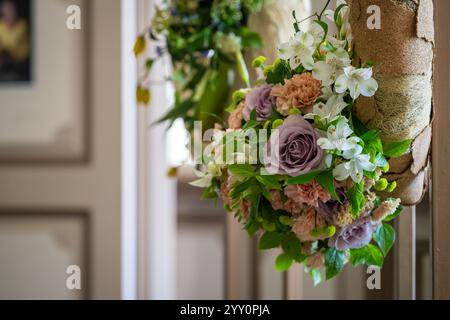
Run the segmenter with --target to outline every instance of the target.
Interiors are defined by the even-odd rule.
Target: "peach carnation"
[[[240,208],[242,216],[245,220],[248,220],[250,217],[250,209],[251,205],[250,201],[244,200],[243,200],[240,205]]]
[[[321,216],[317,214],[314,208],[308,208],[297,218],[293,226],[292,230],[302,242],[307,241],[313,241],[321,239],[325,239],[326,238],[312,236],[311,233],[314,229],[318,228],[322,228],[326,226],[326,222]]]
[[[308,257],[306,265],[310,268],[315,269],[321,268],[325,263],[325,255],[322,253],[316,253]]]
[[[241,128],[241,126],[243,118],[243,111],[245,107],[245,106],[244,102],[241,102],[233,112],[232,111],[228,119],[228,125],[230,129],[236,130]]]
[[[287,79],[284,85],[279,84],[273,87],[271,95],[277,97],[276,104],[278,112],[285,116],[289,115],[289,110],[293,108],[302,108],[311,106],[322,93],[321,90],[321,81],[316,79],[309,73],[303,73],[299,75],[294,75],[291,79]]]
[[[232,201],[230,197],[230,186],[228,182],[228,179],[224,179],[226,180],[222,182],[220,186],[220,192],[222,199],[223,202],[227,205],[231,207],[232,205]]]
[[[330,200],[331,198],[330,194],[325,190],[314,180],[311,183],[307,184],[290,185],[286,187],[284,192],[287,197],[297,203],[307,204],[308,206],[318,207],[318,202],[319,200],[324,203]]]
[[[283,210],[295,215],[300,214],[304,206],[289,199],[284,203],[279,192],[276,190],[270,190],[271,196],[271,204],[273,209],[276,210]]]

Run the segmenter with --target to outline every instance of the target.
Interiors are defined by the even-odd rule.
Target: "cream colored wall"
[[[44,210],[53,208],[60,210],[85,210],[89,212],[91,224],[91,240],[89,244],[91,256],[91,297],[104,299],[113,298],[120,298],[120,100],[120,20],[120,0],[90,0],[89,12],[82,12],[84,18],[87,13],[91,17],[89,26],[85,25],[90,33],[90,70],[91,92],[89,109],[91,134],[89,139],[91,144],[91,158],[88,164],[60,165],[0,165],[0,209],[31,209]],[[48,286],[60,286],[65,284],[51,282],[50,278]],[[54,44],[56,51],[59,44]]]

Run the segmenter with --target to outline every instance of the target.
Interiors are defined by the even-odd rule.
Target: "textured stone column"
[[[431,139],[432,89],[433,60],[434,56],[434,35],[433,4],[432,0],[349,0],[350,17],[354,38],[355,62],[371,60],[375,62],[374,75],[379,84],[379,90],[373,98],[360,98],[355,108],[357,117],[370,128],[380,129],[382,138],[385,142],[409,139],[414,139],[411,152],[399,158],[390,161],[390,170],[385,177],[389,180],[397,182],[398,188],[389,196],[400,197],[404,205],[412,205],[420,202],[427,188],[428,180],[428,156]],[[381,29],[370,30],[367,25],[367,20],[373,12],[367,9],[374,4],[381,9]]]

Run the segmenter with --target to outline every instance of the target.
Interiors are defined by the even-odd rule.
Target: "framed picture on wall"
[[[0,85],[7,83],[25,83],[31,81],[32,73],[32,39],[31,4],[31,0],[0,0]]]
[[[0,0],[0,163],[16,164],[35,162],[85,162],[88,157],[88,93],[89,85],[87,19],[82,16],[83,25],[81,30],[71,30],[66,27],[67,11],[68,5],[79,5],[82,15],[88,11],[88,1],[82,0],[65,1],[43,0]]]

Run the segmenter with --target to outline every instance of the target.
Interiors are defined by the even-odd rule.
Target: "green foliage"
[[[407,139],[407,140],[392,142],[387,144],[383,146],[384,151],[384,155],[387,157],[392,158],[398,157],[406,153],[410,149],[412,141],[411,139]]]
[[[266,82],[269,84],[275,84],[279,83],[284,84],[285,79],[289,79],[292,78],[293,74],[287,62],[279,59],[277,59],[270,70],[267,73],[266,78]]]
[[[255,174],[254,168],[251,165],[247,164],[234,164],[228,166],[228,170],[233,174],[238,176],[247,178],[249,177],[253,177]]]
[[[136,56],[140,56],[144,52],[149,41],[164,41],[164,45],[157,47],[157,53],[154,59],[147,59],[144,64],[146,75],[140,81],[140,87],[144,87],[144,83],[148,80],[148,75],[156,60],[161,58],[166,52],[170,54],[174,67],[174,78],[176,93],[179,97],[173,107],[159,122],[168,120],[172,123],[178,118],[182,118],[185,122],[187,129],[192,131],[194,121],[198,120],[202,121],[203,129],[212,128],[216,120],[212,115],[222,116],[224,110],[229,103],[229,91],[235,80],[229,77],[231,70],[236,70],[246,84],[250,86],[249,75],[243,57],[243,52],[251,48],[261,48],[263,44],[261,37],[246,26],[249,14],[261,9],[266,0],[241,0],[219,1],[215,0],[198,2],[190,1],[168,1],[165,7],[156,9],[156,13],[148,29],[137,37],[134,50]],[[137,96],[140,103],[148,102],[147,95],[141,94]],[[188,91],[195,93],[192,95],[180,94]],[[235,101],[230,109],[237,107]]]
[[[304,261],[306,257],[306,256],[302,254],[301,245],[301,243],[297,236],[293,233],[291,232],[283,236],[281,244],[284,252],[286,254],[294,260],[300,263]]]
[[[326,250],[325,255],[326,278],[328,280],[334,277],[339,274],[342,270],[344,266],[344,252],[336,250],[335,248],[331,247]]]
[[[310,182],[323,172],[323,170],[317,170],[315,171],[311,171],[303,175],[302,175],[295,177],[290,178],[286,180],[286,185],[301,184],[306,184]]]
[[[377,228],[374,233],[373,236],[374,240],[378,245],[385,258],[392,247],[395,241],[395,232],[394,228],[390,225],[386,223],[381,223]]]
[[[391,214],[386,217],[383,221],[385,222],[389,222],[395,219],[403,210],[403,206],[399,205],[395,211]]]
[[[316,180],[331,196],[336,200],[340,202],[341,201],[336,192],[335,186],[334,183],[334,177],[332,171],[333,170],[322,171],[319,175],[316,176]]]
[[[262,250],[270,249],[275,248],[281,245],[281,235],[277,232],[265,232],[261,238],[259,244],[259,249]]]
[[[350,249],[350,258],[349,262],[355,266],[364,264],[365,265],[382,267],[383,263],[383,255],[379,248],[371,244],[370,244],[358,249]]]
[[[355,183],[352,188],[349,189],[346,194],[351,208],[351,213],[353,217],[354,218],[358,218],[364,205],[366,201],[364,194],[364,184],[362,180],[360,183]]]
[[[293,260],[290,256],[285,253],[281,253],[276,259],[275,264],[275,269],[280,272],[283,272],[289,269],[293,262]]]

